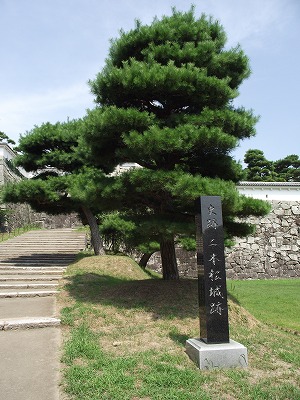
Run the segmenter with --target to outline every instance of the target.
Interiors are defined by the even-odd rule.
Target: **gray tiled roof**
[[[272,182],[248,181],[242,181],[238,183],[238,186],[264,186],[283,187],[299,187],[300,189],[300,182]]]

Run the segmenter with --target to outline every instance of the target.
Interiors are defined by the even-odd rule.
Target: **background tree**
[[[275,161],[270,161],[265,158],[264,154],[261,150],[255,149],[251,149],[246,152],[244,160],[248,167],[245,170],[245,179],[249,181],[277,181],[288,182],[293,181],[295,182],[300,181],[300,163],[299,156],[295,155],[289,155],[282,159]]]
[[[171,17],[156,18],[150,26],[143,26],[137,21],[135,28],[127,33],[121,32],[120,37],[113,41],[105,67],[90,84],[102,112],[100,124],[94,124],[95,129],[85,129],[85,141],[91,145],[91,156],[95,165],[102,166],[105,144],[118,162],[135,162],[143,168],[129,170],[116,178],[115,197],[118,197],[123,211],[142,217],[158,238],[162,260],[163,278],[168,279],[179,279],[175,253],[174,240],[184,236],[193,235],[194,229],[195,200],[202,195],[222,195],[224,220],[227,235],[249,233],[249,225],[235,222],[234,216],[266,213],[268,208],[264,203],[256,200],[244,198],[238,194],[234,182],[238,182],[242,175],[242,168],[230,155],[241,139],[250,137],[255,134],[254,125],[258,119],[251,112],[241,108],[234,108],[233,101],[238,94],[238,87],[250,73],[248,59],[238,46],[231,49],[226,48],[226,35],[220,24],[204,15],[196,20],[193,8],[184,14],[174,9]]]
[[[274,169],[279,179],[288,182],[294,181],[295,182],[300,182],[300,160],[298,155],[289,155],[284,158],[276,161],[274,163]]]
[[[273,162],[266,159],[264,155],[263,151],[256,149],[251,149],[246,152],[244,159],[244,161],[247,165],[247,168],[245,169],[246,175],[246,179],[250,181],[276,181],[278,178],[277,174],[276,174]]]
[[[14,140],[10,139],[4,132],[0,131],[0,143],[4,142],[11,145],[15,145],[16,144]]]

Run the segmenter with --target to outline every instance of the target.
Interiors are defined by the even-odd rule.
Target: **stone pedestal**
[[[208,344],[199,339],[188,339],[186,342],[186,352],[191,359],[198,365],[199,369],[229,368],[239,367],[246,368],[248,364],[247,348],[241,344],[232,340],[228,343],[214,344]]]

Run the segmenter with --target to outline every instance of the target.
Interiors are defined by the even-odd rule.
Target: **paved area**
[[[60,381],[59,370],[60,366],[59,361],[59,351],[61,343],[60,332],[59,328],[52,328],[46,327],[42,329],[12,330],[1,332],[1,341],[0,350],[1,354],[0,369],[0,400],[59,400],[59,385]]]
[[[61,337],[60,322],[56,307],[57,286],[67,265],[74,260],[77,253],[85,247],[85,234],[71,229],[59,229],[61,230],[32,231],[8,241],[0,243],[0,384],[0,400],[63,400],[60,394],[60,357]]]

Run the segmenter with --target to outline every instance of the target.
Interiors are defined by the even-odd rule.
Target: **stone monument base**
[[[186,342],[186,352],[191,359],[198,365],[199,369],[229,368],[239,367],[246,368],[248,364],[247,348],[241,344],[232,340],[228,343],[216,344],[208,344],[200,339],[188,339]]]

